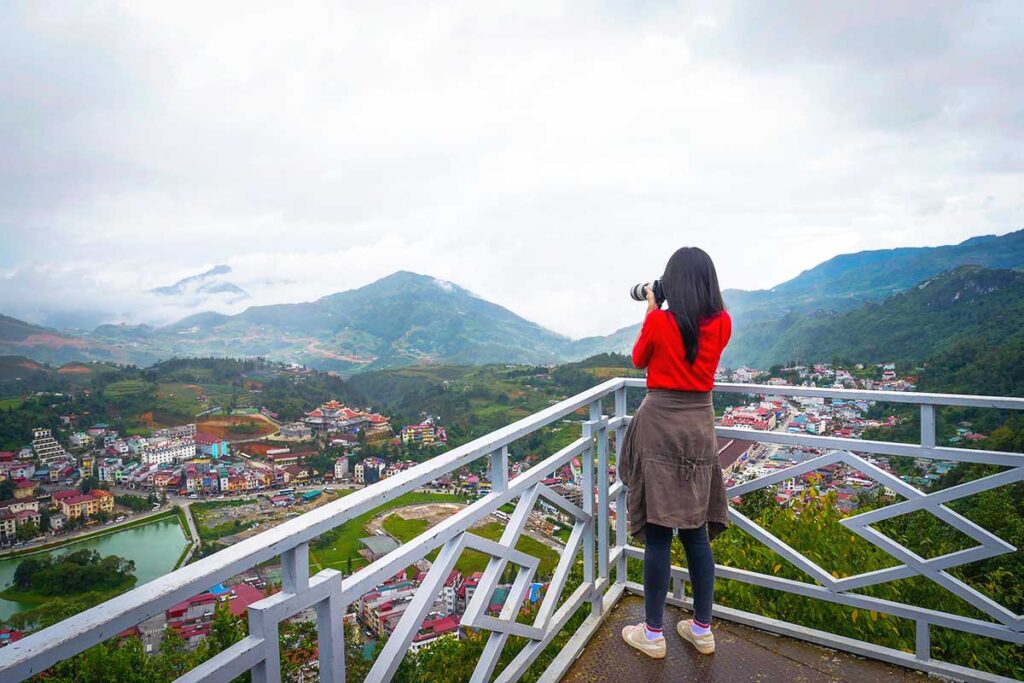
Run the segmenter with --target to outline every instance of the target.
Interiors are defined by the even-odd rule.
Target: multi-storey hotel
[[[165,464],[180,463],[196,457],[196,424],[188,424],[175,427],[157,430],[153,434],[147,441],[141,455],[142,462],[146,464]]]
[[[49,469],[49,477],[51,481],[57,480],[64,465],[68,463],[70,457],[66,450],[61,446],[51,434],[51,430],[37,427],[33,432],[32,450],[41,465]]]

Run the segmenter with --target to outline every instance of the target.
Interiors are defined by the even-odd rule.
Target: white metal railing
[[[627,581],[627,557],[642,557],[642,549],[627,544],[625,488],[621,481],[609,482],[609,432],[615,432],[617,448],[629,422],[626,391],[645,386],[642,379],[611,380],[385,480],[309,512],[0,649],[0,682],[22,680],[109,638],[226,579],[278,557],[282,564],[282,591],[249,607],[249,636],[182,677],[179,681],[227,681],[248,670],[257,682],[279,680],[278,624],[305,609],[315,606],[318,624],[320,680],[344,681],[343,616],[347,606],[383,580],[439,549],[431,568],[373,666],[368,680],[385,681],[392,676],[460,553],[470,547],[491,557],[480,583],[462,618],[462,624],[490,633],[472,680],[491,680],[508,636],[522,636],[529,642],[494,680],[517,681],[580,608],[589,603],[591,612],[548,667],[541,680],[558,681],[625,590],[642,593],[642,586]],[[1014,549],[944,506],[950,500],[1023,479],[1024,455],[935,446],[935,407],[945,405],[1024,410],[1024,399],[734,384],[719,384],[715,391],[780,396],[812,396],[916,404],[922,408],[922,443],[906,444],[717,427],[719,436],[826,449],[825,454],[777,474],[731,488],[735,496],[837,461],[847,462],[905,496],[906,502],[843,520],[849,528],[904,562],[903,566],[839,580],[736,511],[729,512],[734,522],[808,573],[818,585],[727,567],[718,567],[720,577],[915,620],[918,625],[916,653],[912,655],[723,607],[715,608],[718,616],[907,666],[975,680],[1000,680],[987,674],[930,659],[929,632],[931,625],[955,629],[1024,645],[1023,619],[953,578],[945,569]],[[483,457],[488,458],[492,492],[347,578],[331,568],[309,576],[308,544],[320,534]],[[541,498],[565,511],[576,521],[533,624],[515,623],[539,560],[514,549],[531,510]],[[884,472],[851,451],[992,464],[1013,468],[997,475],[927,495]],[[869,522],[924,508],[980,542],[979,547],[925,560],[868,527]],[[923,575],[982,608],[994,621],[982,621],[851,593],[854,589],[913,575]],[[508,445],[575,412],[588,409],[581,437],[513,479],[508,477]],[[543,484],[543,479],[578,455],[583,464],[583,506],[577,507]],[[469,528],[502,506],[516,501],[516,507],[498,542],[474,535]],[[486,614],[487,600],[509,563],[519,568],[503,610],[496,618]],[[568,596],[561,596],[572,566],[582,550],[583,583]],[[686,604],[681,585],[688,577],[684,568],[674,567],[676,585],[669,602]],[[617,511],[612,542],[609,511],[613,500]],[[603,414],[604,399],[612,399],[614,415]]]
[[[916,621],[916,651],[912,654],[721,606],[713,608],[719,617],[907,667],[973,681],[1007,681],[1011,679],[932,659],[930,635],[932,625],[1024,645],[1024,615],[1019,615],[948,573],[947,569],[1011,552],[1017,549],[944,505],[948,502],[1024,480],[1024,454],[936,446],[936,408],[943,406],[1024,410],[1023,398],[737,384],[718,384],[715,391],[785,397],[815,397],[918,405],[920,410],[920,444],[910,444],[721,427],[715,427],[719,436],[822,449],[824,454],[766,476],[728,488],[729,497],[740,496],[837,462],[847,463],[906,499],[893,505],[843,518],[841,524],[904,564],[839,579],[737,511],[730,508],[730,520],[810,576],[819,585],[718,565],[715,576],[856,608],[864,609]],[[927,494],[859,456],[864,453],[996,465],[1010,469],[960,485]],[[868,525],[919,510],[926,510],[979,543],[975,547],[925,559]],[[991,617],[992,622],[886,600],[851,592],[866,587],[913,576],[924,576]],[[693,602],[684,598],[683,582],[689,580],[687,569],[673,566],[674,589],[667,601],[687,607]],[[642,559],[644,550],[628,545],[626,556]],[[643,594],[643,585],[628,583],[629,591]],[[626,386],[643,387],[643,380],[627,379]]]

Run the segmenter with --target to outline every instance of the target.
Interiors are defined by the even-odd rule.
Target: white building
[[[334,475],[335,481],[339,481],[348,475],[349,471],[349,467],[348,456],[341,456],[334,462]]]
[[[97,477],[100,481],[113,483],[119,481],[121,477],[119,475],[123,466],[123,462],[121,458],[113,457],[115,458],[103,458],[97,462]]]
[[[168,464],[179,463],[196,458],[196,427],[194,423],[154,431],[153,435],[148,439],[141,455],[142,462],[148,464]]]
[[[457,601],[457,593],[462,581],[462,574],[456,570],[452,570],[441,592],[441,600],[445,606],[446,614],[456,614]]]
[[[308,425],[301,422],[293,422],[280,426],[280,433],[283,438],[289,438],[303,440],[312,438],[313,432],[312,428]]]
[[[143,463],[157,465],[179,463],[196,458],[196,446],[194,440],[155,440],[151,439],[142,454],[141,458]]]
[[[92,437],[88,434],[84,432],[77,432],[71,435],[69,442],[72,448],[82,448],[90,446],[93,441]]]

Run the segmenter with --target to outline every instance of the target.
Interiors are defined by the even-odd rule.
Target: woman
[[[623,481],[628,487],[628,518],[631,534],[645,542],[644,569],[645,623],[625,627],[621,635],[629,645],[654,658],[664,658],[666,649],[663,627],[664,604],[670,581],[670,545],[676,528],[685,550],[694,601],[694,619],[678,622],[676,631],[702,654],[713,654],[715,647],[711,624],[715,564],[709,541],[727,526],[727,499],[716,447],[711,392],[719,359],[731,336],[731,320],[725,309],[714,266],[709,256],[699,248],[684,247],[672,254],[661,281],[668,308],[662,311],[650,287],[646,289],[648,305],[646,317],[632,353],[634,366],[647,369],[648,393],[626,430],[619,464]]]

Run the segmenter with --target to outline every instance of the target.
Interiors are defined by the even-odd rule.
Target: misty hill
[[[201,313],[164,328],[136,326],[103,326],[92,335],[109,343],[131,344],[168,355],[260,355],[348,373],[356,370],[435,362],[461,363],[516,362],[543,363],[564,359],[572,340],[524,319],[505,308],[475,296],[458,285],[424,275],[401,271],[358,289],[332,294],[312,302],[251,307],[236,315]]]

